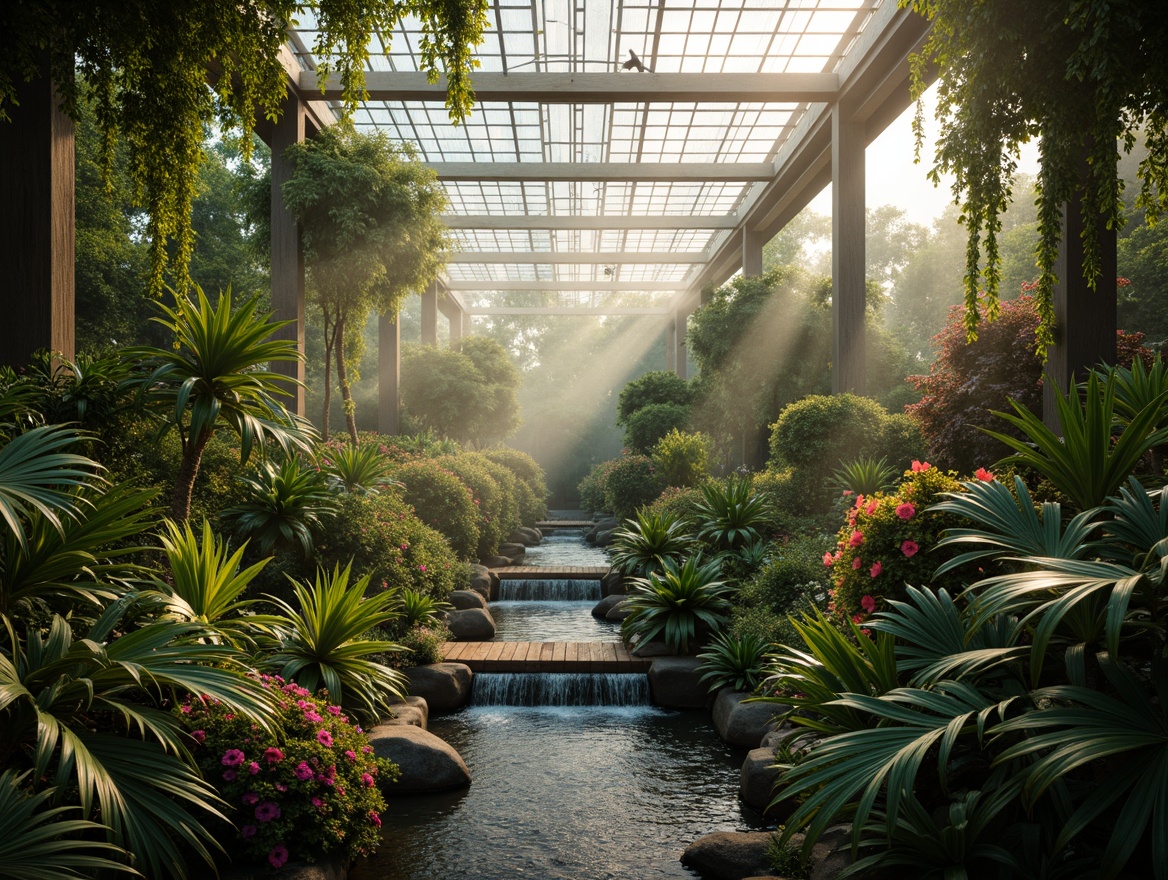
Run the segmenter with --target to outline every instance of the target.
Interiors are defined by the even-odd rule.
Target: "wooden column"
[[[1097,223],[1102,265],[1096,291],[1090,289],[1082,271],[1084,251],[1081,235],[1084,225],[1078,200],[1063,206],[1063,239],[1055,271],[1059,281],[1054,290],[1054,308],[1056,317],[1055,344],[1049,351],[1045,372],[1065,394],[1072,377],[1081,382],[1091,368],[1103,363],[1114,364],[1116,360],[1117,302],[1116,286],[1117,264],[1117,242],[1115,229],[1108,229],[1101,219]],[[1044,382],[1043,417],[1048,428],[1057,432],[1059,428],[1052,384]]]
[[[378,398],[378,432],[384,435],[395,435],[399,433],[400,387],[400,325],[396,315],[379,315],[378,332],[378,355],[379,375]]]
[[[302,355],[305,349],[304,334],[304,261],[298,225],[284,206],[281,185],[291,177],[292,168],[282,155],[287,146],[304,141],[306,134],[306,119],[305,106],[294,93],[285,98],[281,117],[273,124],[271,140],[271,297],[275,320],[289,320],[294,322],[274,334],[274,338],[294,340]],[[291,362],[273,362],[271,369],[299,383],[304,381],[304,361]],[[305,413],[304,388],[301,384],[291,388],[290,409],[301,415]]]
[[[832,110],[832,230],[833,330],[832,393],[852,392],[863,395],[866,387],[865,338],[865,133],[863,124],[848,121],[838,103]]]
[[[670,317],[666,325],[664,334],[665,342],[665,370],[671,372],[676,371],[677,354],[676,313]]]
[[[18,368],[28,363],[33,352],[41,348],[58,352],[68,359],[74,358],[74,223],[75,211],[74,122],[57,108],[61,98],[49,78],[47,63],[41,75],[30,84],[16,78],[16,101],[4,104],[12,120],[0,124],[0,263],[4,270],[3,319],[0,323],[0,361]]]
[[[421,343],[428,345],[437,345],[437,318],[438,314],[437,301],[437,290],[435,285],[431,285],[428,289],[421,294]]]
[[[748,277],[754,277],[763,274],[763,240],[760,233],[744,228],[742,232],[742,275]]]

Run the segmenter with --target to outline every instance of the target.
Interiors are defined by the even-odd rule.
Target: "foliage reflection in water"
[[[707,713],[680,713],[648,707],[610,708],[589,707],[533,708],[484,706],[432,721],[431,730],[452,744],[466,760],[474,781],[468,790],[452,794],[394,798],[384,818],[384,843],[377,855],[359,864],[351,880],[431,880],[438,877],[463,877],[490,880],[523,877],[539,880],[628,880],[632,878],[688,878],[696,876],[678,862],[682,850],[697,837],[717,830],[748,830],[763,827],[737,802],[738,777],[743,753],[724,745],[712,730]]]
[[[594,618],[590,612],[597,602],[591,600],[580,602],[492,602],[489,608],[496,625],[496,641],[582,641],[619,642],[619,624]]]

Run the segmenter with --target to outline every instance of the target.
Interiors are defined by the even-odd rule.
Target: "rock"
[[[604,517],[596,521],[594,528],[601,531],[619,528],[621,524],[620,521],[613,517]]]
[[[466,705],[470,701],[472,672],[467,665],[456,663],[437,663],[412,668],[405,671],[410,681],[410,695],[424,697],[431,712],[438,713],[454,711]]]
[[[670,657],[676,656],[676,652],[673,650],[662,640],[655,639],[650,641],[638,643],[631,653],[638,657],[645,658]]]
[[[775,810],[767,810],[774,794],[775,785],[780,775],[778,770],[774,768],[775,758],[773,748],[758,748],[750,751],[741,768],[739,796],[745,804],[768,818],[778,818]],[[782,816],[779,821],[788,817],[790,811],[785,811],[788,815]]]
[[[327,857],[323,861],[311,863],[288,862],[277,874],[283,880],[346,880],[348,873],[348,863],[336,857]],[[249,866],[239,865],[226,868],[219,873],[220,880],[248,880],[272,876],[271,868],[266,863]]]
[[[404,703],[395,704],[392,709],[392,717],[381,719],[381,725],[411,725],[426,729],[428,725],[429,709],[426,699],[416,696],[408,696]]]
[[[450,594],[448,602],[457,610],[463,610],[475,608],[486,608],[487,603],[485,598],[480,592],[473,590],[455,590]]]
[[[623,573],[615,569],[611,569],[601,580],[602,590],[602,596],[621,595],[625,595],[624,577]]]
[[[598,619],[605,619],[606,615],[612,608],[623,600],[625,596],[617,595],[609,595],[599,601],[594,607],[591,612],[592,616]]]
[[[648,675],[651,693],[655,703],[666,708],[693,709],[706,708],[710,699],[705,684],[699,681],[700,675],[697,668],[700,662],[696,657],[659,657],[652,661]]]
[[[496,629],[492,616],[486,607],[452,611],[447,614],[447,624],[452,634],[453,639],[457,641],[489,641],[494,638]]]
[[[520,543],[526,546],[536,546],[542,542],[542,534],[536,529],[531,527],[521,526],[508,538],[508,542],[515,543]]]
[[[748,749],[757,748],[767,731],[778,724],[772,720],[777,715],[790,708],[784,704],[761,702],[757,703],[745,702],[751,695],[723,688],[718,694],[713,706],[713,723],[720,737],[729,744]]]
[[[395,782],[382,784],[383,792],[388,796],[405,793],[425,793],[446,791],[465,787],[471,783],[470,773],[460,755],[448,744],[437,736],[419,728],[406,725],[379,725],[367,733],[375,755],[392,761],[401,768],[400,778]]]
[[[681,862],[710,880],[744,880],[749,877],[769,875],[770,864],[765,852],[772,836],[772,832],[717,832],[704,836],[688,846],[681,857]]]
[[[513,561],[506,556],[498,555],[486,557],[480,560],[481,564],[491,569],[511,567]]]
[[[621,599],[605,615],[606,620],[612,622],[621,622],[631,615],[632,611],[627,607],[624,601],[624,597],[609,597]]]
[[[816,842],[811,852],[811,880],[835,880],[852,862],[850,851],[851,825],[839,825],[827,828]],[[870,871],[858,876],[865,880],[887,880],[894,875],[889,871]]]
[[[475,565],[471,565],[472,572],[470,580],[468,585],[469,589],[478,593],[485,599],[490,601],[492,593],[492,574],[485,566]]]
[[[611,545],[613,541],[616,529],[607,529],[607,530],[598,531],[594,544],[599,547],[605,547]]]
[[[524,544],[520,543],[504,543],[499,546],[498,553],[500,556],[504,556],[511,560],[513,564],[520,564],[525,556],[526,552],[526,548]]]

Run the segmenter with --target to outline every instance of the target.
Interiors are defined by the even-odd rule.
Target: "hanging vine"
[[[939,74],[937,117],[941,127],[930,177],[936,184],[943,173],[954,175],[953,193],[968,231],[965,277],[965,328],[968,339],[976,339],[981,303],[990,321],[998,315],[1000,268],[998,237],[1023,143],[1039,138],[1037,282],[1035,297],[1040,316],[1035,346],[1042,357],[1053,343],[1055,266],[1061,244],[1063,204],[1077,202],[1083,218],[1084,276],[1093,290],[1102,274],[1097,219],[1116,229],[1123,223],[1122,182],[1116,169],[1120,150],[1129,151],[1141,138],[1148,152],[1139,169],[1141,188],[1136,204],[1154,224],[1168,207],[1168,12],[1168,4],[1133,0],[1049,0],[1039,3],[996,0],[899,0],[899,4],[931,19],[933,26],[923,50],[912,59],[913,96],[918,102],[914,126],[919,154],[924,130],[920,98],[927,85],[926,71],[934,64]]]
[[[317,0],[311,3],[283,0],[15,0],[4,7],[9,45],[0,64],[0,122],[7,121],[18,83],[42,76],[46,63],[66,113],[77,118],[78,74],[90,85],[94,98],[107,172],[112,169],[113,146],[120,137],[128,146],[130,170],[138,201],[149,215],[145,232],[151,247],[150,290],[160,294],[168,268],[180,292],[190,286],[188,267],[193,245],[190,215],[207,126],[238,132],[246,160],[257,119],[276,119],[285,95],[286,74],[278,56],[296,15],[314,16],[320,32],[313,48],[322,76],[335,72],[341,83],[343,111],[349,115],[365,97],[364,78],[370,40],[375,33],[387,38],[406,15],[415,15],[421,22],[420,63],[432,82],[444,71],[448,82],[447,106],[454,123],[465,119],[475,100],[469,72],[478,65],[471,53],[487,25],[487,0]]]

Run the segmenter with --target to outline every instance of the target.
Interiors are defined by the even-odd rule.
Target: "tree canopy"
[[[933,21],[932,31],[921,53],[913,59],[914,95],[919,98],[926,85],[925,69],[936,64],[940,78],[937,115],[941,125],[931,177],[936,181],[943,172],[955,175],[953,190],[968,232],[965,267],[965,328],[968,338],[975,339],[980,315],[996,319],[1001,276],[1000,217],[1013,196],[1012,183],[1023,143],[1039,138],[1037,285],[1035,297],[1040,317],[1036,344],[1042,353],[1052,344],[1054,268],[1060,245],[1063,204],[1077,203],[1084,219],[1084,275],[1094,289],[1101,271],[1097,217],[1113,229],[1123,223],[1118,145],[1127,153],[1141,139],[1148,153],[1139,165],[1140,191],[1136,204],[1154,223],[1168,206],[1168,64],[1163,49],[1168,37],[1168,5],[1137,0],[1054,0],[1042,3],[1019,3],[1012,0],[899,0]],[[918,103],[918,145],[922,130]],[[985,309],[979,309],[982,284]]]
[[[257,120],[277,118],[286,93],[287,75],[279,57],[289,26],[297,16],[313,16],[320,32],[313,49],[322,76],[335,71],[342,85],[344,113],[351,113],[363,97],[371,36],[387,39],[406,15],[416,15],[422,22],[419,57],[432,82],[444,71],[448,86],[447,106],[455,123],[465,117],[474,102],[469,72],[476,64],[470,53],[486,26],[487,0],[397,0],[387,3],[353,3],[348,0],[272,0],[230,3],[205,0],[23,0],[5,7],[7,47],[0,64],[0,122],[7,119],[7,107],[17,99],[16,84],[45,75],[46,67],[62,98],[63,110],[77,118],[77,71],[93,88],[106,168],[112,163],[114,142],[120,138],[127,144],[129,172],[148,217],[145,232],[151,244],[149,286],[154,294],[161,292],[169,259],[173,261],[178,288],[185,291],[193,245],[191,207],[204,150],[205,125],[238,132],[246,155]]]

